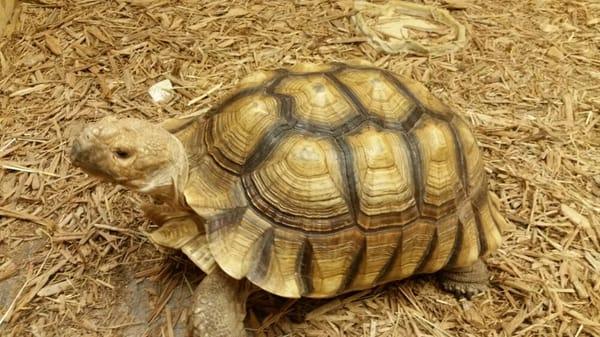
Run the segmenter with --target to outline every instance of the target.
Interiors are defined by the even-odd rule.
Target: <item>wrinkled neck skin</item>
[[[138,191],[151,196],[158,201],[166,203],[177,208],[187,208],[183,192],[188,178],[188,162],[186,153],[182,143],[177,137],[173,136],[174,145],[172,151],[172,164],[171,169],[157,172],[154,176],[150,178],[153,183],[144,188],[139,188]]]

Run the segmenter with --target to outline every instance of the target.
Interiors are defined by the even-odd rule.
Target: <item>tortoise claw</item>
[[[442,271],[440,275],[440,279],[441,287],[445,290],[453,293],[459,297],[465,297],[469,299],[477,295],[486,291],[488,287],[488,273],[486,265],[481,260],[477,260],[472,266]]]
[[[443,289],[454,294],[455,296],[460,297],[464,297],[470,299],[486,291],[488,287],[486,283],[473,283],[457,282],[453,280],[444,279],[440,281]]]

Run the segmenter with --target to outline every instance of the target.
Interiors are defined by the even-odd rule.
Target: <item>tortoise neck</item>
[[[176,136],[171,135],[170,142],[171,140],[170,148],[171,147],[170,169],[159,177],[156,177],[158,186],[149,193],[152,197],[173,206],[182,207],[186,205],[184,194],[183,192],[188,179],[189,166],[186,151],[181,141]]]

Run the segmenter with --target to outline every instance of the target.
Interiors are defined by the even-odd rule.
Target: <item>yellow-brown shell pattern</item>
[[[205,219],[209,247],[218,265],[231,276],[239,279],[245,277],[258,286],[277,295],[289,297],[326,297],[424,273],[433,273],[444,268],[468,266],[500,245],[501,238],[496,219],[503,219],[496,206],[489,198],[482,157],[468,125],[417,82],[375,67],[334,65],[299,65],[287,70],[255,73],[242,80],[239,89],[231,95],[192,133],[188,132],[185,143],[190,159],[190,177],[185,192],[187,203]]]

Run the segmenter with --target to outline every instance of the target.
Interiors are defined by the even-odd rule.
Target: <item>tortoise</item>
[[[169,119],[157,125],[140,119],[108,117],[86,127],[74,140],[71,153],[72,162],[88,173],[154,197],[155,203],[144,207],[147,216],[161,226],[149,236],[158,245],[182,250],[206,275],[194,292],[191,329],[194,336],[231,337],[248,336],[244,326],[245,304],[248,294],[256,288],[287,298],[325,298],[423,274],[438,273],[443,289],[468,297],[486,290],[489,275],[483,259],[501,245],[501,229],[506,220],[500,213],[498,198],[489,191],[482,155],[469,125],[420,83],[387,70],[364,64],[329,63],[325,64],[299,64],[288,68],[255,72],[243,78],[233,92],[205,115]]]

